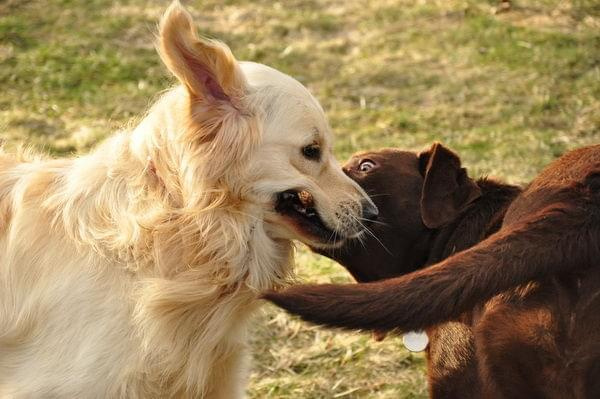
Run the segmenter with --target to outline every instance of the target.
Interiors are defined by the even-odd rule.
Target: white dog
[[[321,107],[299,82],[265,65],[237,62],[225,45],[196,36],[189,14],[176,2],[169,7],[160,24],[159,44],[161,58],[182,84],[162,97],[133,131],[117,133],[89,155],[73,159],[45,160],[38,158],[0,154],[0,398],[242,398],[245,379],[245,329],[260,292],[284,282],[291,270],[292,238],[318,247],[337,245],[362,231],[360,220],[376,217],[377,210],[362,190],[340,170],[331,152],[332,137]]]

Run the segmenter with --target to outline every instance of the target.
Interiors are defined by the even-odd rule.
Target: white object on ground
[[[414,352],[419,352],[423,351],[427,348],[429,341],[427,334],[423,331],[411,331],[405,334],[404,333],[402,340],[404,345],[409,351]]]

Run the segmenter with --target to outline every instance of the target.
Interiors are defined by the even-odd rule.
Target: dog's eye
[[[359,165],[359,170],[362,172],[366,172],[372,169],[375,165],[376,164],[372,161],[367,159],[368,160],[363,160]]]
[[[308,159],[316,161],[320,159],[321,155],[321,150],[319,145],[315,143],[306,146],[302,148],[302,155]]]

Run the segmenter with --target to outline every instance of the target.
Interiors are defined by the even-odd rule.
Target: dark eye
[[[308,159],[317,161],[319,160],[321,156],[321,152],[320,145],[313,143],[302,148],[302,155]]]
[[[372,161],[367,159],[362,161],[361,162],[359,165],[359,170],[362,172],[366,172],[372,169],[375,165],[376,164]]]

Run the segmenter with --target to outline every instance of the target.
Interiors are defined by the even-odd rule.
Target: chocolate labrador
[[[550,165],[522,192],[516,187],[485,179],[474,181],[468,177],[457,156],[439,144],[419,155],[393,150],[386,150],[354,157],[345,167],[345,171],[372,194],[385,220],[372,227],[382,246],[368,240],[367,251],[361,251],[357,242],[328,255],[343,263],[357,279],[368,283],[341,285],[303,285],[264,294],[267,299],[307,320],[320,324],[350,329],[395,330],[405,331],[427,329],[430,340],[428,367],[432,397],[537,398],[600,398],[600,206],[600,146],[587,147],[568,153]],[[377,282],[366,282],[400,275],[406,275]]]

